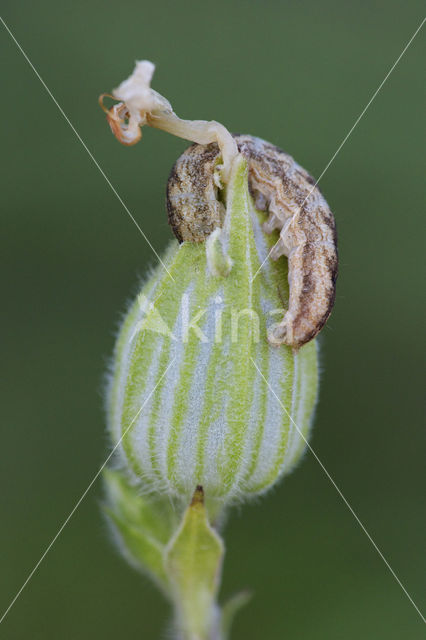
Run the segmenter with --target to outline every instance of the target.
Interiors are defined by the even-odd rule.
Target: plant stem
[[[214,605],[213,609],[204,620],[198,620],[194,621],[191,616],[187,619],[183,619],[181,607],[176,613],[176,617],[178,621],[176,626],[177,630],[176,640],[225,640],[221,627],[221,612],[218,606]]]
[[[177,625],[184,640],[221,640],[219,633],[216,629],[220,629],[220,612],[216,601],[220,579],[224,550],[224,546],[221,538],[210,524],[204,502],[204,493],[202,487],[197,487],[191,503],[185,512],[181,523],[168,545],[165,555],[165,567],[171,587],[172,597],[175,607]]]

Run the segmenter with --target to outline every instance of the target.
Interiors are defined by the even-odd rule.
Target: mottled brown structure
[[[272,344],[286,344],[298,348],[316,336],[328,319],[334,303],[338,264],[337,249],[337,238],[334,217],[313,178],[288,155],[280,149],[260,139],[247,135],[235,136],[239,150],[248,160],[250,192],[258,209],[268,212],[268,217],[263,226],[265,232],[270,233],[276,228],[280,233],[280,238],[270,252],[270,257],[275,260],[284,255],[288,257],[290,294],[288,311],[269,337]],[[205,146],[193,145],[178,159],[170,175],[167,191],[167,204],[170,223],[179,241],[203,242],[217,226],[221,226],[225,213],[224,205],[218,200],[218,189],[214,181],[214,168],[221,160],[216,143]]]
[[[222,226],[225,214],[225,207],[218,197],[218,188],[214,182],[214,170],[220,159],[219,150],[217,144],[201,145],[194,144],[185,151],[176,162],[170,174],[167,187],[167,208],[169,222],[173,229],[175,235],[179,241],[199,242],[204,241],[212,233],[215,228]]]

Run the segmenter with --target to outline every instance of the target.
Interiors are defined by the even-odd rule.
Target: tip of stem
[[[191,503],[191,506],[199,505],[199,504],[203,505],[204,503],[204,491],[202,486],[198,484],[193,495]]]

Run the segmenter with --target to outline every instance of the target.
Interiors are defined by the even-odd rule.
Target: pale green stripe
[[[197,460],[196,473],[197,482],[201,484],[204,471],[206,448],[208,440],[209,427],[220,417],[224,404],[224,399],[226,387],[226,371],[223,366],[224,352],[228,344],[229,334],[224,330],[222,335],[226,336],[227,340],[213,345],[206,373],[206,378],[203,408],[199,425],[199,438],[198,436],[196,459]],[[223,322],[223,316],[225,312],[222,316],[222,331],[224,327]]]
[[[119,412],[121,407],[118,406],[119,402],[119,390],[125,382],[127,374],[127,365],[130,359],[129,358],[124,361],[124,352],[133,331],[140,312],[138,299],[136,298],[130,307],[120,328],[118,338],[115,345],[113,357],[114,362],[113,379],[110,389],[108,391],[108,413],[109,419],[113,424],[120,421]],[[144,283],[140,292],[148,298],[152,292],[156,285],[159,274],[164,268],[162,265],[158,265],[151,277]],[[171,242],[164,256],[163,262],[168,263],[176,251],[177,243]]]
[[[180,280],[176,283],[170,283],[167,289],[163,290],[156,306],[159,314],[171,331],[175,325],[180,309],[181,298],[189,286],[194,273],[193,269],[203,254],[199,245],[182,244],[179,250],[180,257],[178,266],[173,265],[176,270],[176,275]],[[152,469],[158,478],[163,479],[163,474],[158,462],[158,454],[156,450],[156,429],[160,415],[164,409],[162,405],[164,387],[167,381],[167,376],[164,376],[159,383],[153,395],[153,400],[149,417],[148,444]],[[158,379],[163,374],[169,364],[172,350],[172,338],[164,336],[159,358]],[[182,264],[186,268],[180,276],[177,270],[182,270]],[[181,336],[175,336],[177,340],[181,341]]]
[[[152,331],[145,331],[144,327],[151,321],[154,311],[149,311],[145,318],[133,352],[126,378],[126,387],[121,420],[123,441],[123,448],[131,466],[137,475],[143,475],[143,471],[133,449],[132,434],[138,421],[135,417],[143,404],[142,394],[146,386],[147,375],[158,343],[163,336]],[[190,276],[184,268],[185,259],[180,246],[167,268],[175,281],[170,278],[169,274],[165,271],[155,290],[156,308],[168,326],[173,326],[171,322],[172,316],[176,314],[179,308],[171,299],[182,279],[183,272],[189,280]],[[159,376],[165,372],[160,370]],[[153,389],[149,389],[147,393],[151,393]]]
[[[225,453],[221,471],[224,493],[230,490],[237,478],[237,472],[242,462],[246,435],[249,423],[250,397],[255,376],[255,372],[249,358],[253,353],[253,322],[250,316],[243,316],[238,324],[238,341],[230,344],[229,360],[233,367],[229,383],[230,395],[227,409],[228,429],[224,446]],[[246,163],[241,161],[232,184],[233,188],[229,196],[229,212],[231,216],[231,228],[235,231],[231,234],[229,250],[234,265],[229,276],[230,283],[225,289],[225,298],[228,305],[236,310],[253,309],[252,299],[253,287],[251,280],[255,267],[258,263],[252,230],[249,210],[250,204],[248,188]]]
[[[289,444],[289,429],[291,422],[287,413],[282,408],[282,421],[280,433],[280,440],[274,461],[268,473],[255,485],[250,487],[250,493],[256,493],[264,490],[275,482],[280,474],[281,469]],[[283,405],[292,416],[292,395],[294,380],[294,363],[293,359],[288,357],[288,353],[284,356],[285,350],[281,347],[278,348],[283,350],[283,355],[287,366],[283,366],[283,374],[280,381],[281,391],[280,398],[273,381],[270,381],[271,386],[280,399]],[[277,399],[272,392],[268,389],[269,398],[267,402],[278,403]]]
[[[318,347],[316,341],[312,341],[301,348],[298,355],[301,359],[301,397],[300,401],[304,404],[303,412],[298,427],[307,441],[312,420],[314,410],[317,398],[318,386],[318,355],[317,351]],[[293,455],[293,459],[290,462],[290,470],[296,465],[306,448],[306,443],[300,436],[300,441]]]
[[[298,351],[294,358],[296,370],[295,377],[293,399],[294,397],[291,413],[292,420],[291,425],[291,431],[289,439],[287,457],[285,460],[285,471],[286,473],[290,471],[292,467],[293,457],[293,447],[299,440],[301,431],[300,426],[298,423],[298,415],[302,399],[301,395],[302,389],[302,361],[300,355],[300,351]]]
[[[265,381],[259,374],[256,383],[264,387],[262,402],[262,423],[258,426],[259,431],[255,451],[256,464],[252,465],[251,472],[247,475],[244,490],[255,494],[273,484],[280,472],[281,466],[288,447],[288,440],[290,420],[285,411],[281,409],[283,418],[280,441],[275,461],[269,472],[254,485],[250,485],[250,477],[254,476],[259,461],[267,416],[268,403],[278,403],[277,398],[273,395]],[[257,360],[258,366],[273,389],[278,394],[277,381],[271,380],[269,371],[271,367],[270,354],[277,349],[282,361],[282,374],[280,381],[284,396],[280,398],[287,410],[292,411],[291,403],[294,374],[294,356],[291,348],[284,345],[273,347],[266,341],[266,324],[261,335],[261,342],[264,354],[260,364]],[[277,261],[273,261],[269,258],[263,269],[268,268],[272,275],[271,280],[264,278],[259,274],[256,280],[262,283],[262,295],[269,300],[273,307],[277,304],[283,306],[282,293],[288,298],[288,265],[287,260],[284,256]],[[278,230],[270,234],[265,234],[264,238],[269,251],[279,238]],[[256,211],[260,223],[265,219],[265,213]],[[278,319],[275,316],[272,321],[277,323]]]
[[[158,457],[156,453],[156,429],[161,412],[165,409],[162,405],[162,394],[167,377],[165,374],[161,379],[157,386],[154,394],[149,418],[148,437],[148,444],[150,456],[150,460],[153,473],[159,478],[164,479],[159,465]],[[170,362],[170,352],[171,342],[170,338],[164,337],[160,352],[157,379],[163,374]]]
[[[257,376],[253,382],[256,386],[259,400],[257,408],[258,413],[255,425],[256,432],[254,436],[254,443],[252,448],[250,464],[244,476],[243,483],[243,490],[252,491],[249,485],[250,480],[254,475],[259,461],[259,457],[261,449],[264,432],[267,413],[268,395],[269,390],[267,384],[260,374],[256,371]],[[266,379],[269,379],[270,353],[270,348],[263,342],[262,337],[258,347],[256,362]],[[251,362],[249,366],[254,366]]]
[[[243,487],[255,472],[258,463],[264,431],[267,412],[267,385],[255,368],[250,359],[246,366],[253,371],[251,386],[252,401],[249,409],[252,413],[255,409],[258,413],[254,418],[254,427],[255,433],[249,435],[252,441],[250,454],[251,458],[248,467],[245,471],[243,477],[240,481]],[[261,317],[259,319],[259,342],[252,345],[252,351],[256,363],[267,379],[269,378],[269,369],[271,348],[267,340],[266,318],[261,312],[262,308],[261,297],[266,298],[265,289],[262,285],[263,281],[262,277],[256,277],[252,284],[252,303],[253,307]],[[250,243],[251,263],[251,269],[250,280],[260,265],[257,250],[253,239]],[[253,213],[260,215],[255,209],[250,196],[250,203]],[[273,239],[268,238],[272,247]],[[256,394],[258,398],[257,406],[255,402]],[[250,234],[250,240],[255,237]],[[250,226],[252,224],[249,217]]]
[[[113,358],[114,360],[114,370],[112,374],[113,377],[108,392],[108,409],[107,414],[110,431],[113,437],[117,437],[114,431],[114,427],[119,419],[118,411],[120,382],[122,382],[123,369],[125,369],[123,359],[123,351],[129,339],[129,335],[134,322],[138,315],[139,307],[137,299],[131,307],[120,330],[120,334],[115,346]]]
[[[195,331],[191,329],[188,336],[188,340],[184,346],[179,377],[176,383],[173,408],[167,450],[167,474],[169,479],[175,487],[179,484],[176,475],[177,456],[182,429],[188,410],[188,402],[193,379],[196,368],[196,360],[201,347],[201,341]],[[218,287],[218,283],[211,278],[208,279],[204,244],[197,248],[196,263],[187,268],[197,274],[197,278],[191,301],[190,318],[198,311],[205,308],[210,297]],[[198,325],[202,331],[204,325],[207,320],[207,314],[200,319]],[[183,490],[183,486],[179,486],[179,490]]]

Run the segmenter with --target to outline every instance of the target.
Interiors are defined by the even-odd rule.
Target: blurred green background
[[[110,90],[131,72],[135,58],[149,58],[158,65],[153,87],[165,94],[182,117],[216,119],[235,131],[255,134],[281,146],[318,177],[422,19],[422,2],[246,2],[82,1],[24,0],[18,3],[4,2],[2,16],[157,250],[162,251],[171,235],[165,215],[164,194],[168,171],[186,143],[156,131],[144,130],[144,142],[130,149],[116,143],[96,102],[99,93]],[[2,359],[0,605],[4,611],[106,457],[108,446],[104,426],[102,390],[104,373],[119,318],[140,277],[156,259],[4,28],[0,40],[2,67]],[[425,35],[419,34],[321,181],[321,186],[338,221],[341,263],[335,311],[322,336],[322,388],[312,446],[419,607],[425,602],[425,517],[422,487],[424,476],[424,431],[421,424],[422,312],[420,268],[423,140],[422,63]],[[237,620],[232,640],[329,639],[417,639],[425,636],[422,621],[312,455],[308,454],[296,472],[265,498],[235,511],[228,524],[223,596],[245,586],[253,588],[254,599]],[[99,510],[102,490],[98,481],[84,500],[0,627],[0,638],[22,639],[165,638],[169,609],[149,583],[125,565],[113,548]]]

